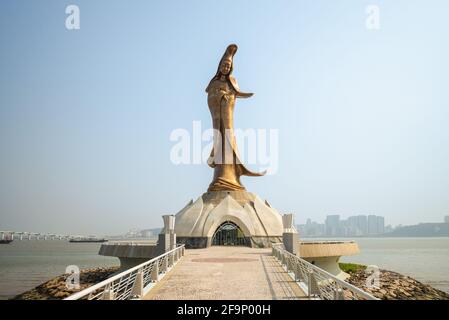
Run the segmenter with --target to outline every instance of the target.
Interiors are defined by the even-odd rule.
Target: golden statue
[[[237,45],[233,44],[228,46],[221,60],[216,74],[212,79],[206,89],[208,96],[208,105],[211,113],[214,131],[213,148],[208,163],[210,167],[214,168],[214,175],[213,180],[207,191],[242,190],[246,190],[240,181],[240,176],[262,176],[266,172],[260,173],[250,172],[241,162],[239,158],[234,132],[233,119],[233,114],[236,98],[246,98],[250,97],[254,94],[241,92],[235,79],[232,75],[233,67],[233,58],[237,50]]]

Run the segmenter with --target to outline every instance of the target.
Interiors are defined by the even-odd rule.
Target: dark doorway
[[[250,239],[244,236],[242,231],[234,222],[226,221],[218,227],[213,237],[212,245],[221,246],[250,246]]]

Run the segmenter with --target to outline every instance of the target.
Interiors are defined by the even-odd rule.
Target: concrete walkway
[[[306,299],[305,294],[294,281],[290,278],[271,254],[271,249],[258,249],[243,247],[213,247],[205,249],[186,250],[186,254],[178,263],[143,299],[148,300],[168,299],[181,300],[228,300],[232,299],[241,300],[253,299],[257,300],[266,299]]]

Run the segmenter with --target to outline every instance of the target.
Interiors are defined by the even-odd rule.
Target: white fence
[[[367,292],[366,292],[344,281],[337,278],[328,272],[285,250],[283,244],[274,244],[272,247],[272,253],[286,270],[288,272],[293,274],[295,281],[299,282],[301,286],[309,297],[326,300],[379,300]]]
[[[163,254],[139,265],[129,269],[86,289],[79,292],[63,300],[77,300],[81,299],[94,300],[121,300],[140,299],[144,297],[154,285],[158,281],[173,267],[184,254],[185,250],[185,245],[180,245],[174,249]]]

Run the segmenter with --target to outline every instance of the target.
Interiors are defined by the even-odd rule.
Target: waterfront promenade
[[[186,254],[179,262],[143,299],[148,300],[170,299],[177,300],[210,299],[220,300],[275,299],[308,299],[300,288],[289,276],[271,254],[271,249],[259,249],[244,247],[211,247],[206,249],[186,250]]]

